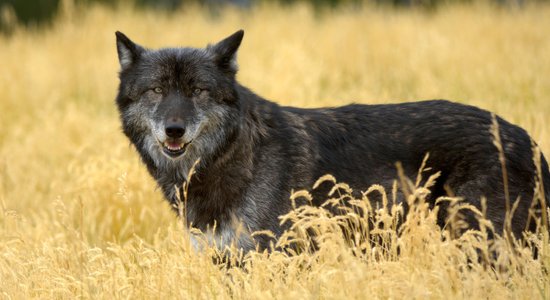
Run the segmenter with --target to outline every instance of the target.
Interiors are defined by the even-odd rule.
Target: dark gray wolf
[[[441,100],[385,105],[351,105],[334,108],[306,109],[281,106],[260,97],[236,81],[237,66],[236,55],[244,33],[238,32],[204,49],[188,48],[170,48],[151,50],[141,47],[120,32],[116,33],[118,54],[121,67],[119,92],[116,99],[124,132],[139,152],[150,173],[157,181],[167,200],[174,204],[178,201],[175,186],[181,187],[194,163],[201,158],[188,185],[186,220],[193,226],[205,232],[221,246],[234,242],[244,250],[268,247],[270,240],[267,236],[252,237],[248,234],[237,234],[238,230],[248,233],[260,230],[270,230],[278,237],[285,228],[279,225],[279,217],[291,209],[290,190],[308,189],[321,176],[332,173],[338,181],[347,183],[356,190],[365,191],[371,184],[381,184],[389,191],[397,175],[395,163],[401,162],[405,175],[414,178],[424,157],[429,152],[428,168],[442,173],[432,191],[432,200],[450,191],[479,207],[481,197],[487,198],[487,215],[497,228],[503,227],[506,208],[502,169],[490,129],[492,122],[491,113],[478,108]],[[512,224],[513,233],[518,238],[525,228],[534,228],[527,221],[534,194],[536,173],[530,137],[523,129],[498,118],[506,162],[510,200],[520,199]],[[546,160],[541,156],[542,176],[545,190],[550,192],[550,176]],[[317,194],[314,203],[318,206],[326,195]],[[446,215],[442,214],[439,221],[443,224]]]

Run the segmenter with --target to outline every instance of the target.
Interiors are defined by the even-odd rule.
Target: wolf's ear
[[[121,70],[124,70],[131,66],[140,56],[144,49],[140,46],[131,41],[127,36],[120,32],[116,30],[116,37],[117,49],[119,60],[121,66]]]
[[[240,45],[244,35],[244,30],[239,30],[216,44],[207,46],[207,49],[213,53],[216,64],[223,70],[228,72],[232,74],[236,73],[238,69],[236,59],[236,53]]]

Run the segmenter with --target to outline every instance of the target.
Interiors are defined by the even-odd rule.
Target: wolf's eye
[[[164,91],[163,90],[161,87],[155,87],[153,90],[155,93],[160,94]]]
[[[193,91],[193,95],[195,96],[199,96],[203,90],[199,88],[195,88]]]

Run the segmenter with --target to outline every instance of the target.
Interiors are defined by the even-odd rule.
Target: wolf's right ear
[[[144,50],[141,46],[138,45],[133,42],[125,35],[119,31],[116,31],[116,39],[118,56],[121,67],[121,70],[124,70],[131,66],[137,60]]]

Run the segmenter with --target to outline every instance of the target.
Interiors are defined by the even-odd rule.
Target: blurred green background
[[[61,6],[66,5],[75,5],[80,6],[100,3],[106,5],[131,4],[141,8],[154,9],[169,11],[183,7],[187,5],[200,5],[212,8],[218,8],[221,6],[236,6],[244,8],[267,2],[278,2],[284,4],[293,4],[299,2],[307,3],[318,9],[334,8],[344,6],[360,6],[365,4],[395,7],[406,9],[436,9],[443,5],[462,3],[472,3],[476,0],[208,0],[204,1],[192,0],[0,0],[0,28],[5,32],[14,26],[14,24],[21,24],[25,26],[36,27],[49,24],[59,11]],[[550,2],[550,0],[483,0],[494,5],[495,9],[499,9],[505,7],[519,8],[531,2]]]

